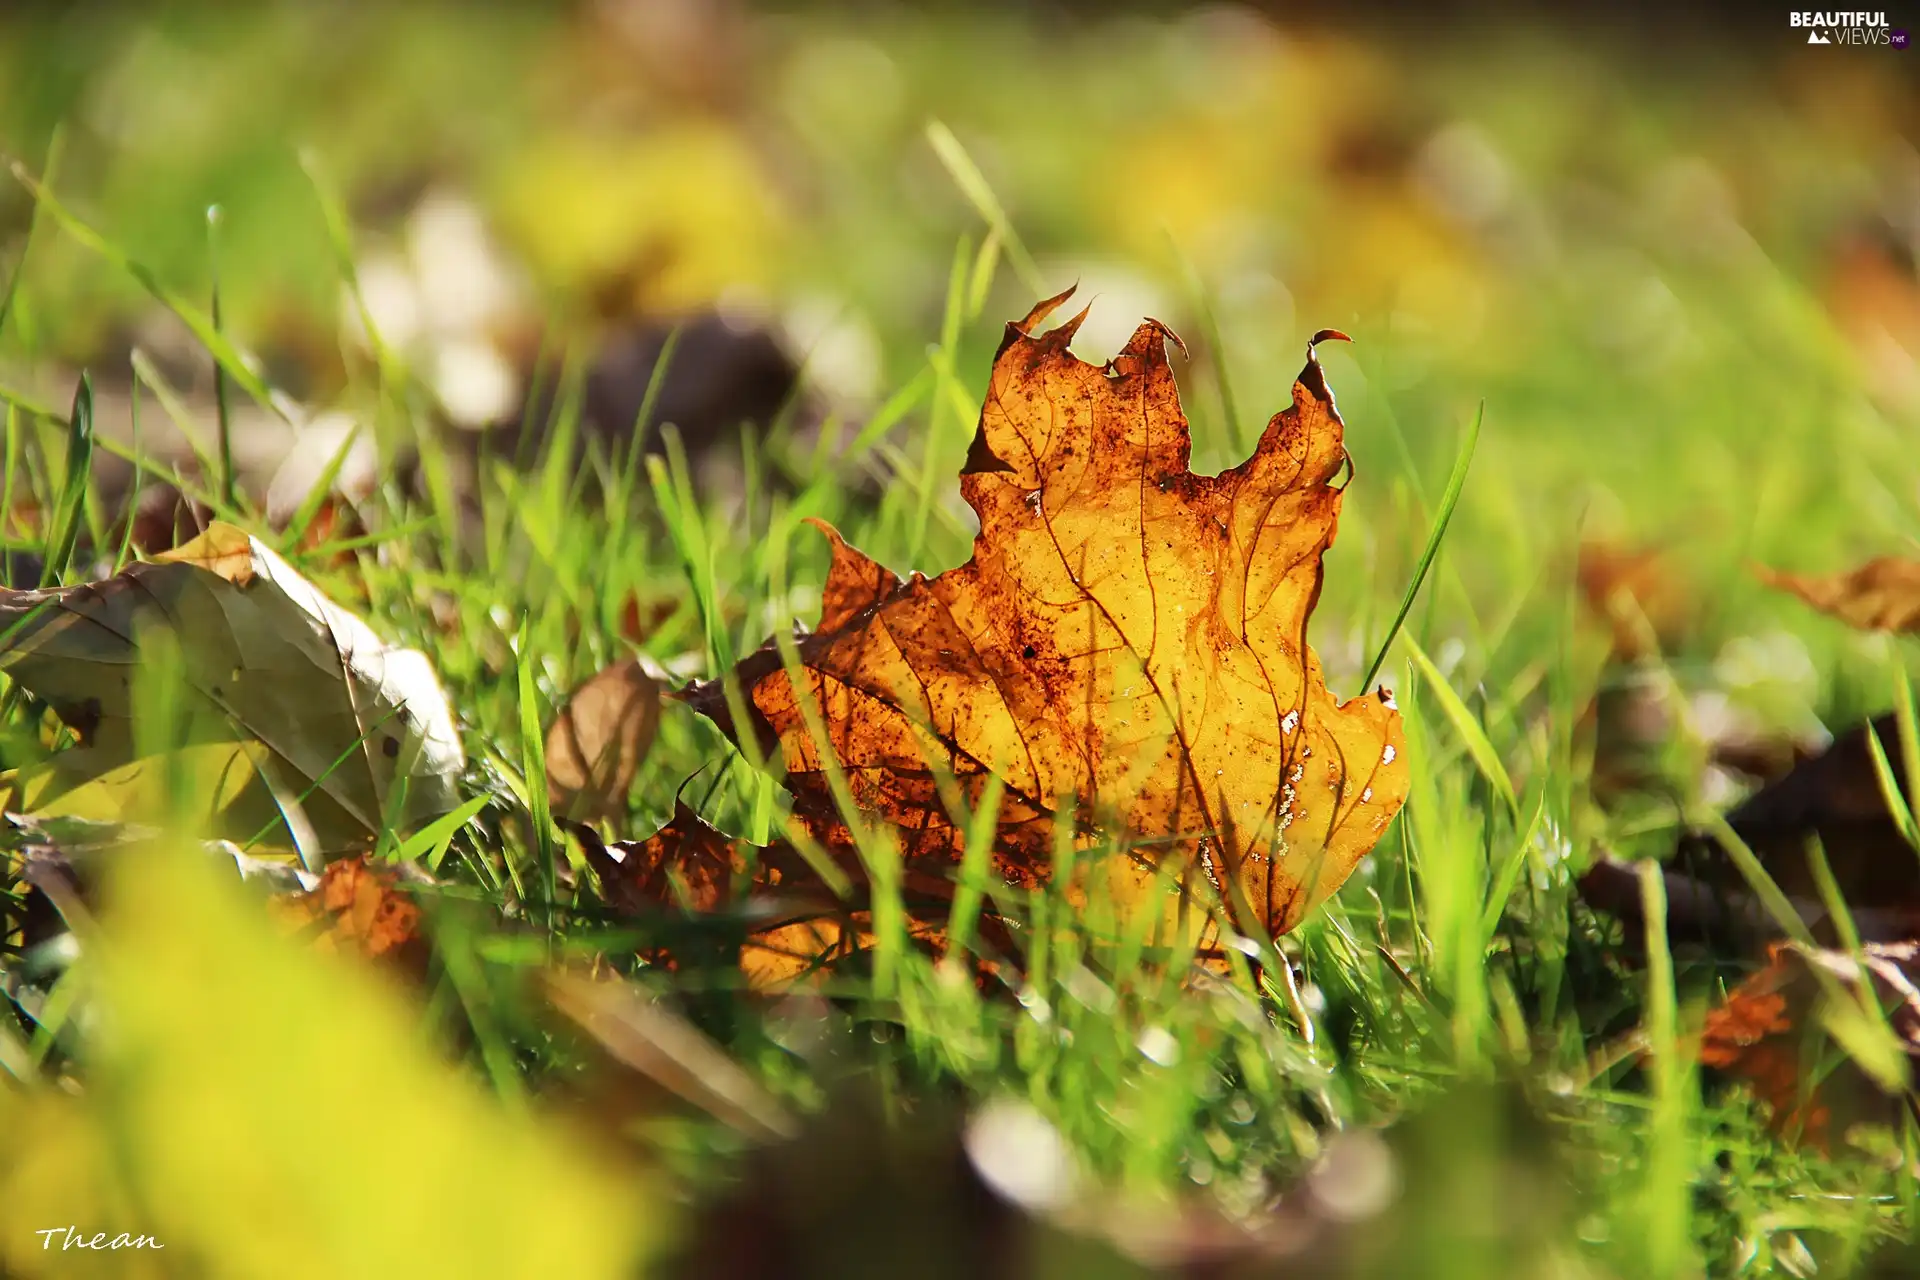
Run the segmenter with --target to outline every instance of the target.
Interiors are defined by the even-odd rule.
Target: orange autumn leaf
[[[604,841],[592,827],[562,819],[560,824],[574,836],[600,884],[602,900],[619,915],[653,921],[675,910],[694,919],[732,916],[733,931],[739,938],[739,966],[750,987],[778,987],[872,946],[871,915],[859,899],[841,902],[823,888],[802,857],[787,844],[759,847],[721,832],[680,801],[674,815],[654,835],[635,841]],[[639,954],[650,963],[674,968],[685,959],[686,946],[643,945]],[[932,927],[923,923],[911,927],[914,935],[932,941]]]
[[[981,521],[971,560],[934,578],[899,580],[829,531],[834,550],[820,629],[798,640],[798,683],[770,644],[735,670],[760,746],[784,767],[796,821],[858,880],[862,863],[830,789],[830,755],[844,771],[855,804],[885,821],[900,846],[908,894],[948,892],[964,846],[964,820],[994,773],[1005,784],[992,858],[1006,883],[1031,886],[1047,878],[1057,823],[1068,823],[1083,847],[1095,847],[1103,830],[1123,838],[1129,855],[1107,864],[1120,901],[1142,904],[1163,867],[1187,890],[1223,897],[1246,929],[1282,934],[1341,885],[1404,801],[1409,784],[1399,717],[1387,692],[1336,703],[1305,636],[1344,494],[1333,482],[1349,467],[1341,420],[1311,347],[1288,408],[1271,419],[1251,459],[1214,477],[1190,471],[1191,440],[1166,351],[1169,330],[1149,319],[1104,367],[1081,362],[1068,351],[1081,316],[1043,334],[1037,327],[1068,295],[1060,294],[1006,329],[960,489]],[[681,695],[739,741],[720,682],[707,682]],[[808,731],[808,713],[818,713],[826,741]]]
[[[1837,575],[1802,575],[1756,566],[1756,572],[1765,584],[1793,593],[1812,606],[1861,630],[1920,633],[1920,562],[1883,555],[1869,561],[1850,572]]]
[[[1830,1012],[1836,997],[1849,1004],[1858,999],[1863,969],[1898,1045],[1909,1060],[1920,1056],[1920,990],[1914,983],[1920,972],[1920,943],[1864,944],[1858,961],[1851,953],[1780,942],[1769,947],[1767,964],[1730,992],[1724,1003],[1709,1012],[1701,1029],[1700,1065],[1746,1082],[1770,1110],[1774,1130],[1825,1147],[1857,1122],[1895,1123],[1901,1106],[1869,1072],[1841,1054],[1823,1028],[1823,1012]],[[1820,1069],[1823,1055],[1840,1061],[1831,1071]],[[1858,1018],[1857,1008],[1845,1011]]]
[[[424,973],[427,943],[420,930],[421,908],[400,885],[405,875],[397,864],[374,864],[364,855],[334,861],[326,866],[316,887],[307,892],[273,900],[274,913],[287,927],[313,939],[316,946],[328,952],[353,952],[392,964],[410,973]]]

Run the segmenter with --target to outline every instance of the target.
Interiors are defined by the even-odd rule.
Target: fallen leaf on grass
[[[1801,575],[1758,566],[1755,571],[1764,583],[1791,593],[1818,609],[1862,630],[1908,633],[1920,631],[1920,562],[1887,556],[1873,559],[1850,572],[1837,575]]]
[[[695,918],[731,917],[728,945],[738,944],[738,964],[750,987],[777,988],[871,944],[867,915],[858,902],[838,902],[790,845],[755,846],[719,831],[684,804],[677,804],[674,817],[644,840],[605,842],[591,827],[562,820],[600,882],[602,898],[621,916],[658,921],[673,913]],[[682,962],[687,946],[643,945],[640,955],[651,963],[672,966]]]
[[[421,908],[401,885],[431,883],[424,873],[406,863],[372,863],[363,855],[330,862],[312,890],[272,900],[272,914],[291,930],[312,938],[321,951],[355,952],[414,974],[424,974],[428,945],[420,930]]]
[[[1803,922],[1828,941],[1835,937],[1808,844],[1817,840],[1860,936],[1874,942],[1893,942],[1920,935],[1920,864],[1887,803],[1871,755],[1868,733],[1878,737],[1900,791],[1911,802],[1895,716],[1889,714],[1844,731],[1819,753],[1804,758],[1723,815],[1726,824],[1755,857]],[[1755,955],[1763,942],[1782,936],[1779,925],[1712,831],[1696,831],[1683,836],[1674,862],[1665,870],[1668,938],[1674,945],[1703,946],[1721,956]],[[1626,921],[1630,943],[1644,929],[1638,874],[1631,863],[1601,855],[1581,876],[1578,887],[1588,905]]]
[[[1701,1032],[1700,1064],[1751,1084],[1755,1095],[1770,1106],[1775,1130],[1824,1147],[1857,1123],[1897,1124],[1902,1106],[1911,1106],[1912,1061],[1920,1058],[1920,992],[1913,979],[1920,974],[1920,943],[1866,944],[1858,960],[1848,953],[1780,942],[1770,949],[1767,965],[1745,981],[1708,1015]],[[1863,968],[1892,1033],[1891,1044],[1877,1021],[1859,1003]],[[1823,1057],[1831,1059],[1832,1071],[1822,1071]]]
[[[412,824],[448,811],[460,801],[455,782],[465,762],[448,703],[425,654],[389,646],[363,621],[338,607],[257,539],[220,522],[182,548],[96,583],[44,591],[0,590],[0,668],[48,704],[78,736],[94,774],[135,761],[134,676],[158,631],[172,633],[201,739],[260,744],[268,753],[252,763],[280,812],[288,814],[289,838],[317,856],[366,845],[389,821]]]
[[[1056,824],[1067,823],[1088,848],[1102,827],[1125,837],[1129,855],[1106,863],[1120,901],[1146,903],[1163,865],[1184,889],[1227,899],[1245,930],[1283,934],[1342,883],[1406,798],[1408,778],[1398,714],[1386,691],[1336,704],[1305,636],[1344,494],[1333,482],[1349,466],[1341,421],[1311,348],[1288,409],[1271,419],[1251,459],[1215,477],[1189,471],[1190,439],[1165,347],[1171,333],[1150,319],[1105,367],[1082,363],[1067,350],[1081,319],[1037,333],[1064,293],[1006,329],[960,487],[982,524],[970,562],[936,577],[900,581],[835,536],[822,628],[798,641],[798,684],[770,644],[735,670],[752,724],[734,723],[720,681],[698,685],[682,696],[737,740],[750,733],[784,767],[797,821],[858,880],[855,840],[832,796],[829,771],[836,756],[857,806],[885,820],[901,845],[908,893],[948,894],[965,845],[963,809],[976,805],[990,773],[1005,783],[992,854],[997,878],[1014,885],[1036,885],[1049,875]],[[949,776],[964,804],[950,807],[940,791]],[[810,711],[823,719],[826,742],[808,730]]]
[[[544,751],[549,797],[554,811],[572,819],[614,817],[625,812],[627,794],[653,743],[660,719],[660,687],[638,658],[630,658],[601,670],[574,691],[546,734]]]

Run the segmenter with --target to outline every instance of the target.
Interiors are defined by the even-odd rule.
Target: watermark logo
[[[109,1237],[105,1231],[98,1231],[89,1236],[78,1227],[70,1225],[64,1228],[58,1227],[39,1230],[33,1233],[41,1238],[43,1251],[54,1249],[56,1240],[61,1251],[78,1248],[83,1250],[162,1249],[166,1247],[151,1236],[122,1232]]]
[[[1907,32],[1890,30],[1885,12],[1813,11],[1796,11],[1789,14],[1789,27],[1807,30],[1806,44],[1815,45],[1842,44],[1857,45],[1879,45],[1905,49],[1907,42]]]

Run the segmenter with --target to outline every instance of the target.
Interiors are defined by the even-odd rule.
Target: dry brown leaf
[[[1913,980],[1920,971],[1920,942],[1865,945],[1858,961],[1848,953],[1779,942],[1769,949],[1768,962],[1708,1014],[1701,1031],[1700,1064],[1746,1082],[1771,1109],[1771,1122],[1777,1131],[1825,1147],[1855,1123],[1891,1123],[1897,1122],[1900,1103],[1850,1059],[1828,1073],[1819,1071],[1821,1053],[1838,1054],[1821,1027],[1837,993],[1848,1002],[1857,998],[1863,967],[1906,1059],[1920,1058],[1920,991]],[[1855,1007],[1844,1011],[1857,1019],[1866,1015]]]
[[[645,669],[639,658],[630,658],[603,669],[575,690],[547,732],[544,749],[549,798],[555,812],[576,819],[611,817],[625,812],[627,794],[652,746],[659,725],[661,693],[659,684]]]
[[[1386,691],[1336,704],[1305,637],[1344,492],[1332,482],[1348,467],[1342,424],[1312,350],[1287,410],[1270,421],[1251,459],[1215,477],[1189,471],[1190,437],[1165,349],[1170,332],[1150,319],[1105,367],[1080,362],[1067,350],[1081,317],[1043,334],[1037,327],[1068,295],[1060,294],[1007,328],[960,484],[981,525],[970,562],[933,578],[899,580],[835,537],[822,629],[798,642],[802,676],[796,687],[771,644],[736,669],[754,725],[734,725],[719,681],[696,686],[682,696],[736,738],[751,730],[785,769],[797,819],[858,881],[862,865],[829,789],[827,751],[838,757],[858,806],[888,821],[901,844],[909,894],[948,893],[965,837],[939,786],[950,775],[969,809],[993,772],[1005,783],[993,858],[998,876],[1018,886],[1047,877],[1056,823],[1068,823],[1087,847],[1104,827],[1125,837],[1130,852],[1103,865],[1121,901],[1145,904],[1162,863],[1185,889],[1229,898],[1243,929],[1284,933],[1341,884],[1403,803],[1409,782],[1398,714]],[[824,717],[825,744],[808,732],[803,699]]]
[[[1850,572],[1837,575],[1802,575],[1756,566],[1756,573],[1766,584],[1790,592],[1816,608],[1859,629],[1909,633],[1920,631],[1920,562],[1888,556],[1874,558]]]
[[[1579,547],[1576,575],[1581,594],[1589,608],[1609,623],[1614,656],[1631,662],[1677,650],[1695,624],[1700,606],[1698,591],[1678,574],[1670,556],[1658,547],[1627,548],[1607,541],[1588,540]]]
[[[1818,878],[1807,854],[1809,838],[1818,838],[1841,893],[1858,915],[1886,922],[1881,928],[1907,937],[1920,922],[1920,865],[1886,802],[1867,735],[1877,736],[1900,791],[1912,802],[1896,716],[1888,714],[1841,732],[1822,753],[1801,761],[1726,813],[1726,821],[1788,895],[1812,904],[1822,901]],[[1693,842],[1707,857],[1702,869],[1717,869],[1724,884],[1738,887],[1744,880],[1710,839]]]

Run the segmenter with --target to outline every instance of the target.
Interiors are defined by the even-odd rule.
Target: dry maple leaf
[[[797,686],[770,644],[735,670],[764,751],[784,765],[797,821],[857,876],[854,842],[830,791],[827,752],[838,758],[859,807],[888,821],[901,844],[908,893],[947,891],[965,836],[940,791],[950,776],[970,809],[991,772],[1005,783],[993,859],[1006,882],[1029,886],[1048,875],[1056,823],[1068,822],[1086,846],[1103,827],[1124,837],[1129,856],[1109,862],[1118,900],[1141,902],[1163,864],[1190,890],[1203,876],[1249,929],[1283,933],[1340,886],[1404,801],[1409,783],[1398,714],[1387,691],[1336,704],[1305,636],[1344,492],[1332,482],[1349,465],[1341,421],[1311,348],[1288,409],[1271,419],[1251,459],[1214,477],[1189,471],[1190,437],[1165,349],[1170,331],[1149,319],[1105,367],[1079,361],[1067,349],[1085,312],[1050,332],[1035,331],[1069,294],[1060,294],[1007,328],[960,484],[981,525],[971,561],[936,577],[901,581],[835,536],[821,628],[800,640]],[[682,696],[738,739],[720,682],[706,682]],[[821,714],[826,742],[808,732],[805,702]]]
[[[1756,566],[1755,572],[1766,584],[1792,593],[1813,606],[1859,629],[1909,633],[1920,631],[1920,562],[1885,556],[1874,558],[1850,572],[1838,575],[1802,575]]]

